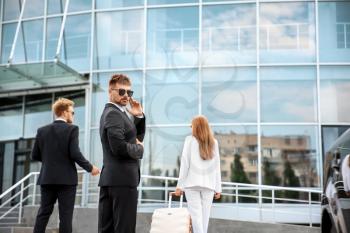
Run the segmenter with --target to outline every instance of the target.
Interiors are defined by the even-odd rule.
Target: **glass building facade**
[[[88,83],[81,90],[69,91],[64,88],[38,94],[27,92],[23,94],[1,88],[0,109],[0,162],[3,190],[10,184],[8,173],[14,173],[7,165],[17,161],[11,154],[16,154],[19,143],[25,141],[29,150],[38,126],[51,122],[50,104],[59,96],[71,96],[77,103],[78,115],[76,119],[81,131],[80,141],[85,155],[98,166],[102,166],[102,150],[99,135],[99,118],[108,99],[108,80],[113,73],[123,73],[131,77],[136,99],[142,102],[147,119],[147,134],[145,138],[145,153],[142,162],[142,174],[178,177],[179,161],[185,136],[191,133],[190,122],[195,115],[202,114],[207,116],[220,146],[222,175],[223,181],[292,187],[322,188],[322,177],[323,155],[332,143],[350,124],[350,106],[347,102],[350,97],[350,1],[293,1],[245,0],[239,1],[219,0],[71,0],[67,12],[60,56],[62,62],[78,72],[89,76]],[[13,63],[43,62],[54,58],[60,30],[64,15],[65,0],[26,0],[21,27],[14,52]],[[7,64],[24,0],[1,0],[1,39],[0,63]],[[37,164],[31,162],[27,171],[37,169]],[[26,82],[18,82],[19,89]]]

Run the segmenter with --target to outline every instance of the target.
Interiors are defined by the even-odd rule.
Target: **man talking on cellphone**
[[[99,181],[100,191],[98,215],[98,233],[135,233],[138,194],[137,187],[140,181],[140,159],[142,159],[144,150],[142,142],[145,134],[145,116],[141,104],[132,98],[131,81],[126,75],[121,74],[117,74],[112,76],[109,82],[109,101],[105,106],[100,121],[100,134],[103,151],[103,165]],[[130,108],[126,108],[129,103]]]

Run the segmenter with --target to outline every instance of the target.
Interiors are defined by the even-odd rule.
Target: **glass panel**
[[[257,137],[257,130],[255,126],[230,126],[228,127],[213,127],[213,131],[216,139],[218,139],[221,162],[221,167],[222,181],[232,182],[247,183],[258,184],[258,160]]]
[[[14,139],[18,139],[18,138],[22,137],[23,117],[23,112],[22,107],[23,103],[23,99],[20,95],[20,97],[13,97],[1,98],[0,101],[0,128],[3,129],[7,129],[5,130],[0,130],[0,140],[2,141]]]
[[[85,90],[80,90],[78,91],[72,91],[55,93],[55,101],[59,98],[66,98],[71,100],[75,102],[74,109],[74,120],[73,124],[77,125],[79,127],[80,131],[84,131],[85,129]]]
[[[197,0],[149,0],[146,2],[150,5],[155,5],[160,4],[158,5],[167,4],[172,4],[189,3],[195,3],[199,1]]]
[[[326,155],[326,154],[330,149],[331,147],[338,138],[340,136],[348,129],[349,129],[349,126],[322,126],[322,143],[323,159],[325,159]],[[346,153],[348,153],[348,150],[345,150]]]
[[[51,110],[52,100],[52,95],[50,94],[43,94],[41,95],[32,95],[26,96],[25,111],[25,118],[24,137],[27,138],[31,138],[35,137],[38,128],[43,126],[52,122],[52,114]]]
[[[27,18],[34,17],[43,16],[44,14],[44,12],[45,0],[26,0],[25,6],[23,14],[23,18]],[[17,1],[18,3],[18,0]],[[23,3],[23,0],[22,1]]]
[[[48,10],[47,10],[49,15],[53,14],[57,14],[62,13],[64,12],[65,4],[65,0],[48,0],[47,2],[48,6]],[[72,2],[71,0],[70,3]]]
[[[316,82],[316,71],[314,67],[262,67],[260,72],[261,82],[261,120],[265,122],[316,122],[317,118],[317,105]]]
[[[68,16],[66,21],[65,32],[63,39],[62,50],[64,50],[61,54],[61,60],[66,64],[74,69],[78,71],[88,71],[90,66],[90,54],[91,32],[91,14],[83,14],[85,15]]]
[[[114,73],[100,73],[94,75],[93,79],[92,108],[92,126],[99,126],[100,117],[104,108],[105,104],[109,101],[108,93],[108,89],[109,81],[111,77]],[[142,93],[142,72],[134,71],[136,72],[122,72],[126,75],[131,79],[132,83],[132,88],[134,92],[133,98],[138,101],[140,101],[144,106],[144,102],[142,98],[143,94]],[[148,120],[147,118],[147,122],[149,122]]]
[[[198,114],[198,86],[197,82],[198,78],[198,71],[194,69],[184,69],[180,70],[168,70],[150,71],[147,73],[146,90],[146,116],[147,114],[149,124],[154,124],[181,123],[190,124],[192,117]]]
[[[16,0],[3,0],[4,2],[3,20],[5,21],[8,20],[14,20],[19,18],[20,12],[20,1]]]
[[[298,62],[315,62],[315,14],[314,3],[300,2],[295,3],[264,3],[260,4],[260,58],[262,63]]]
[[[189,65],[196,66],[198,61],[198,39],[199,35],[198,30],[198,17],[199,11],[198,7],[183,7],[181,8],[172,8],[148,9],[147,53],[147,66],[152,67],[175,67]]]
[[[262,126],[261,135],[263,135],[261,139],[262,167],[262,181],[264,185],[271,185],[287,187],[320,187],[320,163],[320,154],[318,150],[317,127],[311,126]],[[290,196],[286,192],[285,197],[290,197],[294,197],[295,193],[291,193],[291,196]]]
[[[320,69],[320,95],[321,117],[322,122],[350,122],[350,106],[348,103],[350,96],[349,90],[350,86],[350,66],[322,66]]]
[[[96,27],[95,36],[96,40],[95,47],[95,52],[94,65],[95,69],[105,69],[128,68],[132,68],[143,67],[143,45],[144,47],[143,38],[143,11],[139,10],[133,10],[131,11],[124,11],[114,12],[98,13],[96,16]]]
[[[319,48],[320,62],[349,62],[350,60],[350,3],[346,1],[342,2],[320,2],[319,5]]]
[[[202,88],[202,113],[207,116],[210,122],[228,123],[231,122],[256,122],[257,118],[257,93],[256,72],[256,68],[221,68],[217,69],[203,69],[202,78],[203,83]]]
[[[142,160],[142,167],[141,174],[149,175],[162,176],[178,177],[181,157],[184,141],[186,136],[191,134],[191,127],[161,127],[159,128],[148,128],[146,132],[145,141],[144,143],[145,147],[144,157]]]
[[[114,8],[126,7],[139,6],[143,6],[144,4],[144,0],[100,0],[96,1],[96,7],[97,9]]]
[[[74,1],[69,1],[68,12],[84,11],[93,9],[92,8],[92,0],[72,0]],[[54,14],[60,14],[64,12],[65,5],[66,1],[64,0],[49,0],[47,1],[48,7],[48,13],[49,15]]]
[[[7,63],[9,58],[13,42],[15,34],[16,28],[17,23],[12,23],[10,24],[3,24],[2,27],[2,31],[1,50],[1,63],[3,64]]]
[[[24,21],[22,24],[23,29],[19,33],[17,42],[13,59],[13,63],[30,62],[37,61],[41,60],[42,54],[42,46],[43,24],[43,20],[35,20],[33,21]]]
[[[207,65],[237,64],[252,63],[256,63],[256,8],[255,4],[238,4],[235,5],[204,6],[203,9],[202,54],[202,64]]]
[[[47,19],[47,23],[46,28],[47,26],[46,39],[46,48],[45,53],[46,51],[45,58],[50,60],[55,58],[59,35],[62,21],[62,18],[60,17],[56,17],[58,18],[51,18]],[[65,50],[61,51],[64,52],[64,51]]]

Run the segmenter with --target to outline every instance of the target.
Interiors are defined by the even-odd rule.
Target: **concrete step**
[[[33,227],[0,227],[0,233],[33,233]],[[46,231],[46,233],[59,233],[58,228],[47,228]]]
[[[293,225],[283,224],[277,224],[254,222],[237,221],[220,219],[210,219],[208,233],[281,233],[279,232],[288,233],[320,233],[320,227],[313,227]],[[73,233],[97,233],[98,215],[97,208],[75,208],[73,218]],[[151,213],[138,213],[137,220],[136,233],[149,233],[150,231],[152,215]],[[29,226],[33,226],[37,212],[37,207],[24,207],[23,222]],[[58,222],[57,209],[55,208],[54,212],[49,221],[49,227],[53,228],[57,226]]]

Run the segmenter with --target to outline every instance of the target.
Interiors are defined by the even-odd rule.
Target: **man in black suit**
[[[64,98],[60,98],[52,106],[54,112],[57,118],[54,122],[38,129],[34,147],[32,151],[32,159],[38,161],[42,162],[41,169],[37,184],[41,186],[41,203],[36,220],[34,228],[34,233],[44,233],[49,219],[54,207],[55,202],[58,198],[59,217],[60,221],[59,228],[60,233],[72,233],[72,221],[76,192],[76,188],[78,181],[77,171],[75,163],[93,175],[99,174],[99,169],[95,166],[91,165],[84,157],[80,151],[78,139],[79,133],[78,127],[72,124],[74,116],[74,102]]]
[[[132,99],[131,81],[127,76],[120,74],[112,76],[109,82],[109,98],[110,102],[106,104],[100,120],[100,134],[103,151],[103,165],[99,182],[100,189],[99,208],[98,233],[134,233],[136,224],[137,201],[138,195],[137,187],[140,181],[140,170],[139,163],[143,155],[143,146],[142,142],[145,134],[145,117],[140,103]],[[126,108],[129,102],[130,108]]]

